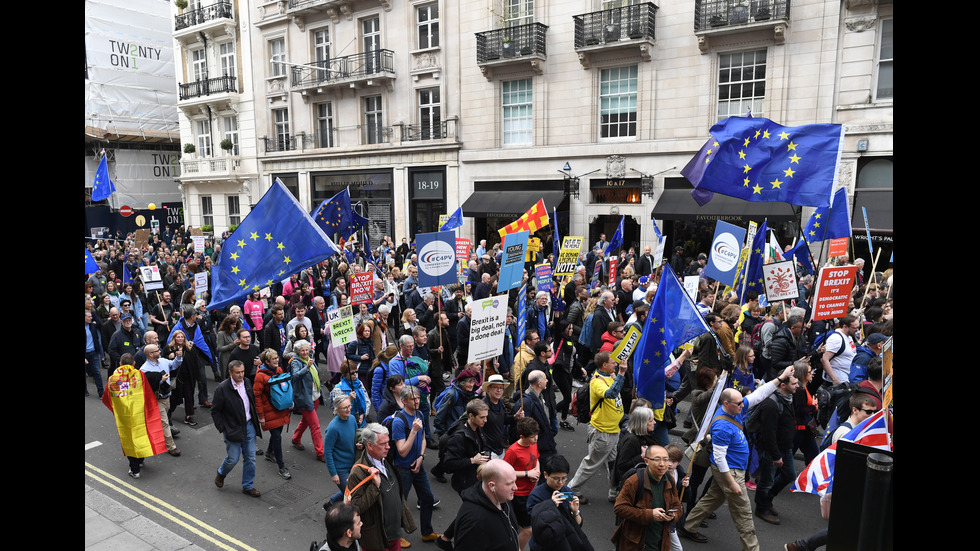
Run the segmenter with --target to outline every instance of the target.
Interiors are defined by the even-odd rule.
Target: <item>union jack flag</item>
[[[837,443],[836,441],[816,457],[800,474],[790,489],[795,492],[803,492],[816,494],[822,497],[832,492]],[[868,418],[837,441],[845,440],[875,448],[886,450],[891,450],[887,428],[883,409]]]

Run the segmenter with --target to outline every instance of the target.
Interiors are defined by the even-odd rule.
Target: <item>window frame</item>
[[[733,112],[730,106],[736,103],[743,107],[748,103],[753,117],[765,117],[765,105],[769,76],[768,63],[770,59],[768,48],[764,47],[760,49],[723,52],[718,54],[718,65],[715,75],[717,96],[715,106],[716,121],[720,121],[730,116],[745,116],[749,109],[741,109],[737,112]],[[731,64],[723,67],[725,56],[742,56],[742,61],[738,67],[739,79],[734,81],[731,78],[736,66]],[[742,96],[745,85],[752,85],[754,89],[758,82],[763,87],[762,95]],[[751,64],[753,77],[748,80],[742,78],[748,65],[743,61],[747,53],[754,56]],[[723,87],[729,87],[729,93],[736,85],[739,86],[739,97],[733,102],[730,92],[724,100],[722,100]],[[729,71],[728,80],[722,82],[723,71]],[[763,74],[762,78],[757,78],[759,66],[763,68]],[[758,63],[758,56],[760,52],[764,57],[763,63]],[[725,114],[720,113],[723,102],[727,108]]]
[[[441,125],[442,121],[441,114],[441,91],[439,87],[432,87],[418,89],[416,94],[418,111],[419,131],[419,139],[427,140],[441,138]],[[426,103],[423,103],[423,94],[428,94],[430,100]]]
[[[202,225],[209,225],[213,227],[214,218],[213,211],[213,201],[210,195],[200,195],[201,207]]]
[[[316,119],[317,137],[317,148],[329,148],[335,146],[333,133],[335,128],[335,121],[333,111],[333,101],[316,103],[314,107],[314,115]],[[325,115],[321,113],[321,108],[325,106],[328,112]],[[324,121],[328,125],[325,133],[323,127]]]
[[[634,140],[638,138],[639,118],[639,64],[603,68],[599,70],[598,108],[598,138],[603,141],[616,140]],[[624,99],[627,103],[627,120],[623,121],[618,119],[614,122],[603,118],[623,114],[623,110],[619,105]],[[611,107],[603,107],[605,101],[617,104],[616,111]],[[604,87],[610,89],[614,83],[618,85],[616,92],[603,91]],[[624,81],[627,86],[627,91],[621,93],[618,89]],[[622,77],[622,71],[627,71],[626,79]],[[611,129],[617,129],[615,136]],[[612,71],[616,71],[614,78]]]
[[[237,55],[234,41],[230,41],[228,42],[224,42],[218,45],[219,63],[221,70],[221,75],[225,77],[237,77]],[[230,47],[230,51],[223,51],[226,47]]]
[[[527,78],[501,82],[501,142],[504,147],[513,147],[533,145],[534,135],[533,78]],[[526,88],[520,88],[521,84],[526,82]],[[510,99],[519,99],[522,101],[507,101]],[[508,115],[516,111],[517,115]],[[515,86],[519,88],[510,89]]]
[[[223,138],[231,139],[233,146],[231,153],[233,155],[240,155],[239,132],[238,119],[237,115],[231,115],[223,118],[222,119]]]
[[[227,199],[228,217],[229,226],[236,226],[241,224],[240,197],[236,194],[231,194],[226,196]]]
[[[287,76],[286,66],[284,63],[286,55],[285,37],[276,37],[268,40],[268,45],[270,77],[277,78]],[[282,49],[277,52],[277,46]]]
[[[288,108],[276,108],[272,109],[273,137],[276,142],[278,152],[289,149],[289,141],[291,136],[290,129],[289,112]],[[283,115],[280,121],[279,114]]]
[[[197,149],[199,154],[203,157],[211,157],[213,153],[213,147],[211,121],[208,119],[201,119],[196,121],[196,127]]]
[[[208,68],[206,51],[204,47],[193,49],[190,53],[191,71],[195,82],[200,82],[206,80],[208,76]]]
[[[894,47],[894,34],[893,16],[879,19],[875,61],[874,90],[874,102],[894,102],[894,75],[893,71],[894,59],[893,55]],[[882,69],[883,66],[888,67],[888,72],[891,73],[891,96],[879,96],[879,90],[881,89]],[[890,27],[889,31],[891,35],[890,40],[890,46],[892,53],[892,57],[886,58],[882,58],[882,47],[885,42],[885,27],[886,21]]]
[[[364,134],[364,144],[379,144],[384,143],[384,116],[383,99],[381,95],[363,96],[363,109],[365,133]],[[373,102],[375,105],[368,105]]]
[[[435,49],[440,47],[439,18],[439,7],[438,2],[426,3],[428,4],[417,5],[415,10],[416,20],[416,45],[418,50],[422,50]],[[420,21],[424,10],[429,18],[424,21]],[[435,16],[432,18],[432,12],[434,8]],[[423,37],[426,43],[423,45]]]

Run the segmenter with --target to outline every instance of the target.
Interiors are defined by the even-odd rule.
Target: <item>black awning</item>
[[[518,218],[524,214],[542,198],[549,213],[562,202],[565,194],[563,190],[527,190],[515,191],[481,190],[473,192],[461,205],[464,216],[469,217],[487,218],[492,217]]]
[[[852,232],[864,234],[865,230],[865,222],[862,207],[867,210],[868,224],[871,232],[892,234],[893,230],[893,189],[873,190],[858,190],[854,195],[854,207],[851,218]]]
[[[763,219],[767,219],[770,226],[776,223],[798,220],[798,216],[790,204],[783,202],[752,202],[716,193],[706,205],[700,206],[691,195],[691,191],[683,189],[666,189],[652,211],[652,218],[671,220],[692,220],[703,221],[720,220],[735,224],[746,224],[750,221],[761,223]]]

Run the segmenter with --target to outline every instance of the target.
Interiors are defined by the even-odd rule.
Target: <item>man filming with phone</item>
[[[665,476],[669,468],[669,455],[665,448],[654,445],[646,448],[643,458],[646,468],[626,478],[614,506],[614,511],[617,516],[623,519],[611,538],[619,551],[640,551],[646,548],[646,538],[658,538],[660,542],[659,546],[654,545],[649,547],[668,551],[670,547],[670,524],[680,516],[682,504],[671,476]]]

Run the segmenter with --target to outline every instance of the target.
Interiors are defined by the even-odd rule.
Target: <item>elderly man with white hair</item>
[[[549,293],[546,291],[538,291],[535,296],[535,302],[527,309],[526,328],[537,330],[540,338],[543,342],[549,343],[553,341],[552,333],[551,329],[554,322],[550,318],[550,312]]]

